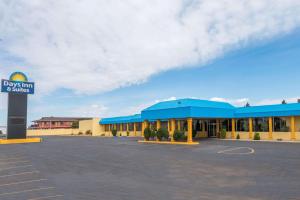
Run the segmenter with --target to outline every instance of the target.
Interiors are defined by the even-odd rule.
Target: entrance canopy
[[[147,108],[142,111],[142,118],[149,120],[155,120],[183,118],[233,118],[234,116],[235,107],[229,104],[229,103],[204,100],[192,99],[179,99],[181,100],[176,100],[157,103],[152,106]]]

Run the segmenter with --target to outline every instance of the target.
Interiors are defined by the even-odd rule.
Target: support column
[[[133,129],[134,127],[134,136],[136,137],[137,136],[136,129],[136,123],[132,124],[134,125]]]
[[[253,139],[253,119],[251,118],[249,118],[249,139]]]
[[[178,128],[178,130],[181,130],[181,120],[177,120]]]
[[[293,116],[292,115],[290,119],[291,131],[291,140],[296,140],[296,135],[295,128],[296,130],[295,125],[295,117]]]
[[[236,124],[235,126],[236,122],[235,124],[235,119],[232,119],[232,131],[231,138],[234,139],[236,138],[235,134],[236,136]]]
[[[205,129],[205,121],[203,120],[201,120],[202,126],[202,131],[204,135]]]
[[[174,139],[173,136],[175,129],[175,123],[176,123],[175,119],[171,119],[170,123],[171,125],[171,129],[170,134],[171,140],[173,143]]]
[[[156,121],[156,127],[158,131],[161,127],[161,121],[159,120]]]
[[[126,126],[126,130],[128,133],[129,129],[129,124],[127,122]]]
[[[216,130],[217,136],[219,139],[220,135],[220,120],[217,119],[216,122]]]
[[[143,121],[142,124],[142,137],[144,137],[144,131],[148,126],[148,122],[147,121]]]
[[[188,129],[187,142],[189,143],[193,142],[192,137],[192,133],[193,129],[192,124],[192,118],[189,118],[187,119]]]
[[[268,139],[271,140],[273,139],[273,121],[272,117],[269,117],[268,120],[269,124],[268,122],[269,126],[269,135]]]

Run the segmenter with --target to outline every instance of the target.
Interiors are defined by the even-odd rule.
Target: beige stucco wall
[[[94,118],[92,119],[79,121],[79,128],[77,129],[43,129],[27,130],[27,135],[30,136],[37,136],[64,135],[78,135],[80,131],[84,136],[88,130],[92,131],[93,136],[96,135],[100,135],[100,134],[102,130],[102,126],[99,125],[99,118]]]
[[[291,140],[291,133],[289,132],[273,132],[272,136],[273,134],[273,140]]]
[[[238,134],[240,135],[240,139],[249,139],[249,132],[236,132],[236,138]]]
[[[54,135],[52,136],[57,135],[68,135],[77,134],[79,133],[79,129],[37,129],[35,130],[27,130],[27,136],[49,136]]]
[[[135,131],[129,131],[129,137],[139,137],[143,134],[142,133],[141,131],[136,131],[136,136],[134,132]],[[107,132],[103,131],[100,131],[102,132],[98,135],[100,136],[111,137],[112,135],[111,131],[105,131]],[[127,136],[127,131],[118,131],[117,134],[117,136]]]
[[[198,131],[196,135],[196,138],[207,138],[208,136],[208,132],[206,131]]]
[[[300,132],[296,132],[296,140],[300,140]]]

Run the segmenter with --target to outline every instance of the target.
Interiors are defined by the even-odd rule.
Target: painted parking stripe
[[[16,182],[4,184],[0,184],[0,187],[14,185],[23,184],[37,182],[45,181],[48,179],[35,179],[37,180],[32,180],[24,181]]]
[[[53,187],[46,187],[42,188],[38,188],[29,190],[16,191],[14,192],[5,193],[1,193],[0,196],[4,196],[17,194],[24,193],[39,191],[44,190],[50,190],[55,188]]]
[[[8,170],[12,169],[21,168],[32,167],[32,165],[24,165],[20,166],[17,166],[5,168],[0,168],[0,171]]]
[[[236,147],[238,148],[234,148],[223,150],[216,153],[231,154],[244,155],[251,154],[252,154],[256,151],[252,148],[248,147]],[[247,152],[241,153],[235,152],[231,152],[234,151],[239,150],[242,149],[246,149],[250,150]]]
[[[29,172],[25,172],[13,174],[5,175],[0,176],[0,178],[4,178],[8,177],[17,176],[30,174],[41,173],[38,171],[31,171]]]
[[[1,163],[1,162],[0,160],[0,165],[11,164],[22,163],[26,163],[30,161],[14,161]]]
[[[63,195],[56,195],[52,196],[40,197],[28,199],[29,200],[39,200],[48,199],[60,197],[63,197]]]
[[[23,159],[23,157],[16,157],[14,158],[8,158],[0,159],[0,162],[4,161],[8,161],[13,160]]]

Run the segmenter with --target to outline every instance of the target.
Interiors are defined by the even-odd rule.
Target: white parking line
[[[1,162],[0,160],[0,165],[6,164],[10,164],[21,163],[25,163],[30,161],[17,161],[7,162],[1,163]]]
[[[4,178],[14,176],[24,175],[28,174],[41,173],[38,171],[32,171],[28,172],[25,172],[13,174],[5,175],[0,176],[0,178]]]
[[[36,180],[30,180],[26,181],[16,182],[5,184],[0,184],[0,187],[13,185],[22,184],[28,183],[39,182],[48,180],[46,179],[38,179]]]
[[[22,193],[35,192],[33,191],[47,190],[54,189],[54,187],[43,187],[45,188],[40,188],[28,190],[25,190],[13,192],[5,193],[1,193],[0,196],[4,196],[18,194]]]
[[[216,153],[231,154],[244,155],[251,154],[252,154],[256,151],[252,148],[248,147],[236,147],[238,148],[234,148],[223,150]],[[238,150],[241,149],[247,149],[250,151],[241,153],[237,152],[231,152],[237,150]]]
[[[0,163],[1,161],[5,161],[14,160],[23,159],[23,157],[17,157],[15,158],[10,158],[0,159]]]
[[[63,195],[53,195],[55,196],[50,196],[42,197],[27,199],[30,200],[36,200],[49,199],[59,197],[63,197]]]
[[[17,166],[5,168],[0,168],[0,171],[8,170],[13,169],[19,168],[32,167],[32,165],[25,165],[21,166]]]

